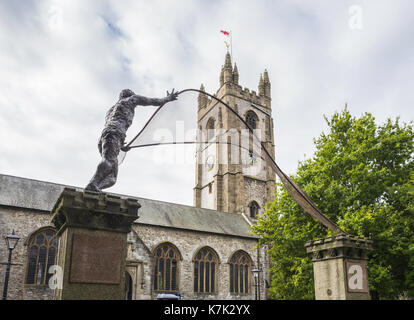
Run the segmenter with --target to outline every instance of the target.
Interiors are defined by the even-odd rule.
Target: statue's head
[[[135,94],[132,90],[128,89],[125,89],[121,91],[119,97],[120,100],[123,99],[127,98]]]

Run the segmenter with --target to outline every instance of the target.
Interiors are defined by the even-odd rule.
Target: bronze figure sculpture
[[[164,98],[149,98],[137,95],[132,90],[126,89],[121,91],[118,102],[110,108],[105,117],[105,125],[98,143],[98,149],[102,158],[93,177],[85,189],[88,190],[99,192],[103,189],[111,187],[116,183],[118,171],[118,156],[124,145],[127,130],[132,123],[136,106],[160,106],[166,103],[177,99],[178,93],[173,90],[170,94],[167,90],[167,96]]]

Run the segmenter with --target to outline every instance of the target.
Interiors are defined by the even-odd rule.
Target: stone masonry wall
[[[255,299],[253,277],[251,277],[250,289],[250,293],[246,295],[234,295],[229,292],[229,266],[228,262],[233,253],[240,249],[248,252],[255,266],[257,259],[256,240],[247,238],[236,237],[169,228],[134,224],[133,229],[138,238],[142,240],[142,244],[137,243],[137,247],[145,245],[147,249],[135,250],[134,259],[148,261],[148,251],[152,252],[160,243],[169,242],[176,246],[182,255],[182,260],[179,267],[179,291],[184,299]],[[201,247],[208,246],[215,250],[219,258],[219,264],[217,270],[217,295],[193,293],[193,257]],[[151,262],[144,266],[144,298],[156,298],[157,292],[152,291],[152,278],[153,266]],[[264,291],[263,281],[260,281],[261,287],[260,291],[262,300],[265,296]]]
[[[0,206],[0,262],[7,262],[8,258],[8,252],[4,238],[11,233],[13,228],[20,239],[12,254],[12,263],[21,264],[20,266],[11,266],[7,299],[14,300],[20,300],[24,299],[33,300],[44,300],[51,299],[52,295],[52,291],[48,286],[32,285],[24,285],[27,257],[27,248],[26,243],[32,232],[37,230],[42,227],[50,226],[50,213],[40,211],[17,208]],[[0,265],[0,287],[3,292],[4,281],[6,269],[6,265]]]
[[[184,299],[254,299],[254,288],[253,277],[251,277],[250,294],[238,296],[229,293],[229,267],[228,260],[233,253],[238,250],[245,250],[250,256],[255,265],[257,260],[256,247],[257,241],[253,239],[229,236],[185,230],[139,224],[134,224],[132,233],[128,237],[130,246],[128,259],[139,264],[136,287],[136,299],[154,299],[158,293],[152,292],[152,279],[153,265],[152,250],[159,244],[163,242],[170,242],[178,248],[183,258],[180,264],[180,292]],[[47,212],[11,207],[0,207],[0,262],[7,262],[8,252],[3,238],[14,230],[21,239],[13,252],[12,263],[22,264],[11,268],[8,290],[8,300],[47,300],[52,298],[52,290],[46,285],[24,285],[27,260],[27,248],[25,244],[32,233],[41,228],[50,225],[51,214]],[[215,250],[219,257],[219,265],[217,269],[217,295],[194,294],[193,289],[193,256],[203,246],[209,246]],[[0,288],[3,289],[6,266],[0,264]],[[261,299],[264,299],[264,286],[260,280]]]

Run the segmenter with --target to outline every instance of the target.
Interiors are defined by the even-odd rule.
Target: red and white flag
[[[227,36],[230,36],[230,33],[224,30],[221,30],[220,32]]]

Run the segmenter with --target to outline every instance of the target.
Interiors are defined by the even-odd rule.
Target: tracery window
[[[258,119],[256,113],[250,110],[249,110],[246,115],[246,122],[253,130],[257,129]],[[254,139],[252,132],[249,132],[249,156],[251,157],[250,155],[253,155],[254,145],[253,143]],[[259,146],[260,142],[261,141],[255,141],[256,147]]]
[[[218,264],[218,257],[216,253],[211,248],[207,247],[202,247],[197,253],[194,259],[194,292],[201,293],[216,293],[216,272]]]
[[[257,217],[259,210],[259,206],[257,202],[256,201],[252,201],[249,205],[249,210],[251,219],[252,218],[257,218]]]
[[[28,245],[28,262],[26,274],[26,279],[25,283],[28,284],[43,285],[48,284],[50,278],[53,274],[48,272],[49,268],[56,263],[56,255],[58,247],[58,238],[54,229],[50,228],[42,229],[32,235],[29,240]]]
[[[169,243],[162,243],[154,250],[155,262],[153,281],[153,289],[156,291],[178,291],[178,285],[179,265],[180,255],[176,247]]]
[[[252,111],[248,111],[246,115],[246,121],[249,126],[253,129],[256,129],[257,125],[258,118],[256,114]]]
[[[233,254],[230,260],[230,293],[240,294],[242,293],[246,294],[250,292],[250,283],[251,265],[252,267],[251,259],[249,255],[243,251],[238,251]]]
[[[215,122],[214,118],[210,118],[207,123],[206,130],[207,128],[207,135],[208,141],[210,141],[214,138],[215,134],[214,130],[215,128]]]

